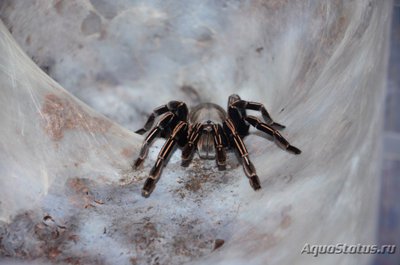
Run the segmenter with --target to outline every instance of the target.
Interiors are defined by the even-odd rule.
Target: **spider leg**
[[[163,105],[154,109],[152,113],[150,115],[144,126],[140,129],[134,132],[142,135],[146,132],[151,129],[154,123],[156,117],[165,113],[169,111],[167,105]]]
[[[203,125],[200,123],[196,123],[192,128],[192,129],[188,137],[188,141],[186,145],[182,151],[182,166],[188,166],[191,160],[194,151],[198,141],[203,131]]]
[[[238,109],[243,109],[259,111],[261,112],[263,118],[267,124],[277,130],[281,130],[285,128],[285,126],[281,124],[274,122],[270,115],[266,109],[263,104],[255,102],[242,100],[241,99],[232,103],[230,106],[240,108]]]
[[[213,127],[214,142],[216,153],[216,160],[219,170],[225,170],[226,166],[226,154],[225,147],[223,139],[224,133],[222,127],[218,124],[219,125],[214,124]]]
[[[254,190],[257,190],[261,188],[260,181],[256,173],[255,167],[254,166],[250,160],[249,157],[247,149],[242,140],[236,131],[236,130],[232,121],[229,118],[224,121],[224,126],[228,133],[232,138],[232,143],[238,152],[242,159],[242,164],[246,175],[249,179],[250,184]]]
[[[155,164],[151,170],[149,176],[146,180],[142,189],[142,196],[147,197],[151,194],[154,189],[159,178],[166,161],[169,157],[175,146],[181,137],[186,137],[187,131],[187,122],[180,121],[173,130],[171,134],[167,140],[164,144],[158,156],[158,158]]]
[[[170,101],[168,104],[160,106],[154,109],[152,113],[150,115],[144,126],[140,129],[134,132],[142,135],[146,132],[151,129],[153,125],[155,120],[158,116],[170,111],[176,115],[182,120],[186,120],[186,117],[188,112],[186,104],[180,101]]]
[[[146,137],[142,145],[141,149],[139,153],[139,157],[136,160],[133,167],[136,169],[137,168],[142,164],[144,160],[147,156],[149,147],[157,136],[159,136],[160,132],[166,128],[170,123],[174,117],[174,113],[170,112],[164,115],[157,124],[149,133]]]
[[[276,143],[281,147],[286,150],[296,155],[301,153],[301,150],[294,146],[290,145],[290,143],[275,129],[271,126],[267,124],[262,122],[261,120],[254,116],[248,116],[244,119],[248,122],[254,127],[259,130],[273,137],[275,143]]]

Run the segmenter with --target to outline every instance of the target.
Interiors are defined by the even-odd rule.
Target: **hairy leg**
[[[251,161],[250,162],[249,155],[247,149],[239,135],[237,133],[232,121],[228,118],[224,123],[224,128],[226,129],[227,133],[232,139],[232,144],[233,146],[237,151],[241,157],[242,161],[241,161],[246,175],[249,179],[250,184],[254,190],[257,190],[261,188],[260,181],[256,173],[255,167],[254,166]]]
[[[173,150],[179,138],[183,137],[187,137],[187,122],[180,121],[164,144],[158,156],[158,158],[155,164],[151,170],[149,176],[146,180],[143,187],[142,192],[142,196],[149,197],[156,185],[156,184],[160,177],[161,173],[166,161],[169,157]]]
[[[161,131],[168,126],[174,117],[173,113],[169,112],[164,115],[157,124],[150,132],[146,137],[142,145],[141,149],[139,153],[139,157],[135,160],[134,167],[135,169],[139,167],[147,156],[148,152],[148,150],[154,139],[158,137]]]
[[[176,115],[182,120],[186,121],[187,111],[188,113],[186,104],[180,101],[169,101],[168,104],[160,106],[154,109],[152,113],[150,115],[144,126],[140,129],[134,132],[142,135],[143,134],[151,129],[153,125],[155,120],[158,116],[168,112],[170,111]]]
[[[261,120],[256,117],[252,116],[248,116],[244,119],[257,129],[273,137],[275,143],[276,143],[281,147],[286,150],[296,155],[301,153],[301,150],[294,146],[290,145],[290,143],[275,129],[271,126],[267,124],[262,122]]]
[[[263,104],[255,102],[242,100],[238,100],[231,104],[232,107],[236,107],[240,109],[253,110],[261,112],[263,118],[268,125],[276,129],[277,130],[281,130],[285,128],[285,126],[281,124],[274,122],[267,110],[264,106]]]
[[[213,125],[214,145],[215,145],[216,155],[216,160],[219,170],[225,170],[226,166],[226,152],[225,150],[226,144],[224,144],[224,133],[222,128],[221,125]]]
[[[188,137],[188,140],[186,145],[182,151],[182,166],[188,166],[191,160],[194,151],[198,141],[199,140],[203,130],[203,127],[201,123],[196,123],[192,128],[192,129]]]

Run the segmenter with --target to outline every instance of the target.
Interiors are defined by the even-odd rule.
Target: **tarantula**
[[[136,133],[143,134],[150,130],[143,143],[138,157],[134,163],[133,167],[138,168],[147,156],[149,147],[156,137],[162,137],[166,140],[150,173],[144,184],[141,196],[148,197],[154,189],[168,158],[177,145],[182,148],[182,166],[188,166],[196,149],[200,158],[205,159],[215,159],[219,170],[224,170],[226,165],[226,150],[233,148],[240,157],[246,175],[249,179],[251,187],[255,190],[262,188],[254,166],[250,160],[248,152],[243,142],[243,138],[249,134],[250,125],[270,136],[282,148],[296,155],[302,153],[299,149],[291,145],[278,131],[284,129],[284,125],[274,122],[264,106],[260,103],[242,100],[237,94],[232,94],[228,100],[227,112],[218,105],[211,103],[203,103],[195,106],[189,114],[186,103],[179,101],[172,101],[155,109],[148,119],[143,128],[139,129]],[[245,110],[261,111],[262,119],[247,114]],[[161,116],[158,123],[153,127],[156,117]]]

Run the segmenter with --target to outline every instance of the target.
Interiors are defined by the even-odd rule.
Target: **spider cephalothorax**
[[[277,131],[286,128],[281,124],[274,122],[265,108],[261,103],[242,100],[238,95],[234,94],[229,97],[227,112],[218,105],[211,103],[203,103],[196,106],[189,112],[185,102],[171,101],[167,104],[156,108],[150,116],[142,129],[135,132],[143,134],[150,130],[144,141],[137,159],[134,164],[134,168],[139,167],[147,155],[149,146],[156,137],[162,137],[167,139],[158,156],[157,160],[143,186],[142,195],[147,198],[154,189],[168,158],[176,145],[182,147],[182,165],[187,166],[190,162],[196,149],[201,159],[216,159],[219,170],[224,170],[226,163],[226,149],[234,149],[240,157],[246,175],[249,179],[250,183],[254,190],[261,189],[260,182],[242,139],[249,134],[250,125],[272,137],[275,142],[284,149],[297,155],[302,152],[291,144]],[[253,110],[261,112],[262,119],[247,114],[246,110]],[[162,115],[154,128],[153,126],[156,117]]]

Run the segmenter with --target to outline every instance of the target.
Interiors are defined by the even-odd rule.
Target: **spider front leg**
[[[256,173],[255,167],[252,163],[249,158],[247,149],[242,140],[236,131],[236,130],[233,123],[230,119],[227,119],[224,123],[224,127],[227,131],[227,134],[231,136],[232,140],[231,141],[235,148],[238,152],[242,159],[242,164],[246,175],[249,179],[250,184],[254,190],[257,190],[261,188],[260,181]]]
[[[157,124],[150,132],[146,137],[142,145],[141,149],[139,153],[139,157],[136,160],[133,167],[136,169],[137,168],[142,164],[144,160],[147,156],[149,147],[156,137],[159,136],[160,132],[166,128],[170,123],[174,117],[173,113],[169,112],[164,115]]]
[[[274,141],[280,146],[284,149],[292,153],[297,155],[301,153],[301,150],[294,146],[290,145],[290,143],[276,130],[271,126],[267,124],[262,122],[261,120],[254,116],[249,116],[245,117],[245,119],[250,124],[257,129],[273,137]]]
[[[224,133],[222,128],[221,125],[218,125],[214,124],[213,127],[214,142],[216,153],[216,159],[217,165],[219,170],[225,170],[226,166],[226,156],[224,140]]]
[[[188,137],[188,141],[186,145],[182,151],[182,166],[186,167],[187,166],[188,166],[193,156],[193,153],[203,131],[203,125],[200,123],[196,123],[192,128]]]
[[[263,118],[267,124],[277,130],[281,130],[285,128],[285,126],[281,124],[274,122],[267,110],[264,106],[263,104],[255,102],[242,100],[237,94],[236,96],[237,100],[230,104],[231,107],[235,107],[239,109],[251,110],[260,111],[262,115]],[[233,97],[232,95],[230,98]]]
[[[152,169],[151,169],[149,177],[146,180],[142,189],[142,196],[149,197],[156,185],[156,184],[160,177],[162,170],[165,165],[165,163],[168,159],[176,144],[183,139],[187,138],[187,122],[180,121],[173,130],[171,134],[167,140],[164,144],[159,154],[156,162]]]

